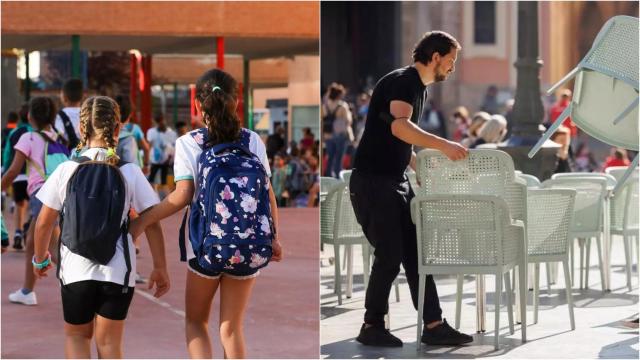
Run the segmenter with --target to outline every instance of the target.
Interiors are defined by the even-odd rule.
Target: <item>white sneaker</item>
[[[20,303],[26,305],[37,305],[37,301],[36,296],[34,291],[31,291],[31,292],[27,294],[23,294],[21,289],[18,289],[18,290],[12,293],[8,296],[10,302],[15,303]]]

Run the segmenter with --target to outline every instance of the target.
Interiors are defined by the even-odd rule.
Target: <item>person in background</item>
[[[557,158],[558,156],[558,163],[554,173],[573,172],[573,156],[570,145],[571,141],[570,130],[564,126],[560,126],[556,132],[552,135],[550,139],[555,142],[562,146],[558,149]]]
[[[278,206],[286,206],[288,198],[288,193],[285,186],[286,185],[287,171],[287,165],[285,162],[284,155],[278,152],[273,159],[273,173],[271,182]]]
[[[491,114],[495,114],[499,113],[500,107],[497,98],[498,92],[498,88],[494,85],[490,85],[487,90],[481,107],[481,111],[484,111]]]
[[[626,150],[621,148],[611,148],[611,156],[607,157],[604,163],[602,169],[603,173],[607,168],[617,166],[629,166],[630,162]]]
[[[177,136],[174,130],[167,126],[164,117],[163,113],[156,113],[154,117],[156,127],[150,128],[147,132],[147,140],[151,146],[151,169],[148,181],[155,185],[156,189],[161,195],[162,199],[168,192],[167,181],[170,169],[173,165],[174,151]],[[157,184],[155,180],[157,173],[160,172],[160,179]]]
[[[12,186],[12,196],[15,203],[14,218],[14,239],[13,248],[19,250],[23,250],[23,240],[27,231],[29,218],[27,211],[28,211],[29,195],[27,191],[28,180],[26,168],[26,163],[22,168],[20,172],[13,181]],[[29,104],[24,104],[20,110],[19,121],[14,129],[2,140],[6,142],[3,154],[3,169],[8,170],[15,156],[15,146],[20,138],[24,133],[32,131],[28,121]]]
[[[59,133],[66,142],[68,147],[71,151],[75,149],[80,140],[79,124],[80,120],[79,117],[80,107],[84,93],[84,85],[82,80],[73,78],[66,81],[63,86],[61,94],[61,99],[64,107],[59,111],[55,119],[54,130]]]
[[[444,138],[446,138],[446,129],[445,118],[443,114],[439,109],[435,101],[429,99],[429,107],[422,114],[420,118],[418,126],[423,130],[434,135]]]
[[[186,134],[188,131],[188,129],[185,122],[181,121],[179,121],[175,124],[176,126],[177,136],[179,137]]]
[[[575,159],[575,172],[592,172],[598,168],[598,164],[585,141],[578,145],[576,152]]]
[[[478,137],[472,145],[468,148],[472,149],[484,144],[497,144],[501,142],[506,134],[507,122],[503,115],[495,114],[478,130]]]
[[[455,130],[452,136],[452,140],[456,142],[460,142],[464,137],[467,133],[470,122],[468,110],[463,106],[458,106],[455,110],[452,116],[453,117],[453,121],[455,125]]]
[[[286,134],[286,129],[280,125],[276,125],[275,129],[273,134],[269,135],[266,141],[266,148],[267,156],[271,163],[276,153],[280,152],[285,150],[286,144],[285,138]]]
[[[309,127],[306,127],[302,129],[303,135],[303,137],[300,141],[300,145],[299,147],[301,151],[304,151],[308,149],[312,149],[313,146],[315,141],[315,138],[313,133]]]
[[[121,119],[123,126],[121,132],[123,131],[132,135],[137,143],[137,147],[139,152],[138,157],[140,165],[144,174],[148,175],[150,171],[149,161],[150,153],[150,146],[145,138],[144,133],[138,124],[134,122],[134,117],[135,111],[133,106],[130,101],[129,96],[123,94],[115,97],[116,102],[119,104],[121,111]]]
[[[466,137],[461,140],[461,144],[465,147],[468,148],[477,140],[478,134],[479,129],[487,122],[491,119],[491,116],[488,112],[481,111],[474,114],[470,124],[467,130]]]
[[[572,94],[571,90],[567,89],[560,90],[560,96],[557,102],[550,108],[549,114],[550,124],[554,123],[563,111],[569,106],[571,99]],[[576,138],[578,134],[578,129],[569,116],[562,124],[569,129],[572,138]]]
[[[323,123],[325,127],[330,123],[332,127],[332,131],[331,138],[326,141],[327,146],[328,166],[326,175],[338,178],[343,166],[342,162],[348,146],[354,140],[352,127],[352,114],[348,104],[343,100],[345,96],[346,91],[343,85],[336,83],[332,83],[329,87],[325,102],[321,108]]]

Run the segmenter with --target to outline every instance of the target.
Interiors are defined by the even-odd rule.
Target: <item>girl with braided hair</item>
[[[30,223],[34,224],[43,204],[34,196],[39,191],[45,182],[47,176],[46,171],[45,157],[47,148],[49,142],[58,143],[59,136],[52,127],[56,114],[56,108],[52,99],[48,97],[34,97],[29,103],[28,120],[33,130],[22,134],[14,147],[15,156],[8,170],[2,178],[1,185],[2,189],[7,189],[26,164],[27,168],[27,192],[29,196],[29,211],[31,218]],[[25,243],[26,247],[25,256],[25,275],[22,287],[9,295],[9,300],[13,303],[28,305],[37,305],[37,299],[34,290],[36,279],[32,270],[31,259],[34,252],[33,244],[34,226],[24,225],[27,227]],[[59,231],[57,227],[50,233],[52,241],[52,248],[55,248]]]
[[[214,258],[228,258],[229,265],[219,272],[205,269],[199,263],[190,241],[185,242],[184,256],[187,261],[186,304],[186,339],[190,358],[212,358],[212,348],[208,327],[212,301],[216,293],[220,289],[220,316],[219,335],[226,358],[246,358],[243,330],[243,319],[259,269],[267,261],[281,261],[282,250],[277,234],[269,246],[235,245],[220,245]],[[196,129],[180,137],[176,142],[174,168],[176,187],[160,204],[133,221],[129,230],[135,238],[148,223],[163,219],[183,209],[197,199],[195,189],[208,186],[203,183],[199,184],[199,157],[209,153],[207,149],[219,144],[240,143],[258,158],[268,176],[271,175],[265,147],[258,134],[242,127],[236,113],[238,88],[236,80],[222,70],[214,69],[206,72],[196,81],[196,109],[202,114],[206,129]],[[239,218],[248,214],[233,216],[223,202],[216,202],[216,212],[224,219],[219,223],[214,221],[210,226],[217,234],[228,239],[236,234],[226,234],[218,227],[228,222],[239,223]],[[278,218],[276,200],[273,190],[269,185],[269,203],[274,229],[271,233],[278,234]],[[250,201],[244,199],[254,200],[246,193],[231,193],[228,185],[222,195],[229,201],[240,201],[248,207]],[[251,227],[238,235],[250,236],[249,231],[262,231]],[[234,177],[228,183],[243,182],[243,177]],[[265,323],[266,329],[271,325]]]
[[[136,274],[135,256],[130,257],[130,270],[125,256],[136,253],[131,236],[127,236],[126,242],[121,234],[115,246],[115,253],[106,265],[87,258],[67,248],[66,242],[60,245],[60,259],[59,274],[64,318],[65,352],[68,358],[91,358],[91,339],[95,335],[98,353],[101,358],[121,358],[124,323],[135,290],[135,277],[128,277],[128,273]],[[120,163],[115,151],[121,126],[119,107],[113,99],[103,96],[95,96],[87,99],[80,109],[80,142],[77,149],[84,161],[103,162],[119,167],[124,183],[125,193],[121,224],[125,222],[131,207],[140,214],[160,201],[138,166],[132,163]],[[64,205],[68,183],[75,177],[90,173],[76,171],[81,164],[77,161],[65,161],[54,171],[39,191],[37,197],[43,204],[42,210],[35,226],[35,254],[33,260],[33,271],[37,277],[47,276],[47,271],[52,267],[47,249],[49,242],[48,234],[63,207],[65,212],[71,208]],[[149,289],[156,285],[155,297],[159,297],[169,290],[169,279],[166,265],[163,232],[158,222],[148,226],[146,232],[153,261],[153,268],[149,280]],[[97,232],[102,229],[88,230]],[[87,233],[84,228],[81,233]]]

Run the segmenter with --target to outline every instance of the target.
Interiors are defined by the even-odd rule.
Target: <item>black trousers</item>
[[[384,317],[388,312],[388,299],[392,285],[400,270],[400,263],[404,267],[407,280],[409,285],[414,308],[418,307],[418,267],[416,229],[411,219],[410,210],[410,202],[414,195],[407,177],[395,178],[366,174],[354,169],[350,179],[350,196],[356,217],[367,239],[375,249],[375,259],[373,263],[365,300],[365,311],[364,322],[370,324],[384,324]],[[426,278],[425,298],[423,316],[425,324],[440,320],[442,312],[433,276],[429,274]]]

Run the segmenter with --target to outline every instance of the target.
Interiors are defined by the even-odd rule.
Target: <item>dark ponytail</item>
[[[204,122],[208,129],[208,140],[207,145],[211,146],[219,143],[234,142],[239,140],[241,127],[240,121],[237,115],[236,111],[238,87],[236,80],[227,73],[221,70],[215,69],[206,72],[196,81],[196,98],[201,104],[201,109]]]
[[[49,125],[53,125],[55,120],[56,114],[56,107],[54,101],[50,97],[44,96],[41,96],[32,98],[29,104],[29,113],[35,124],[38,130],[43,130]]]

